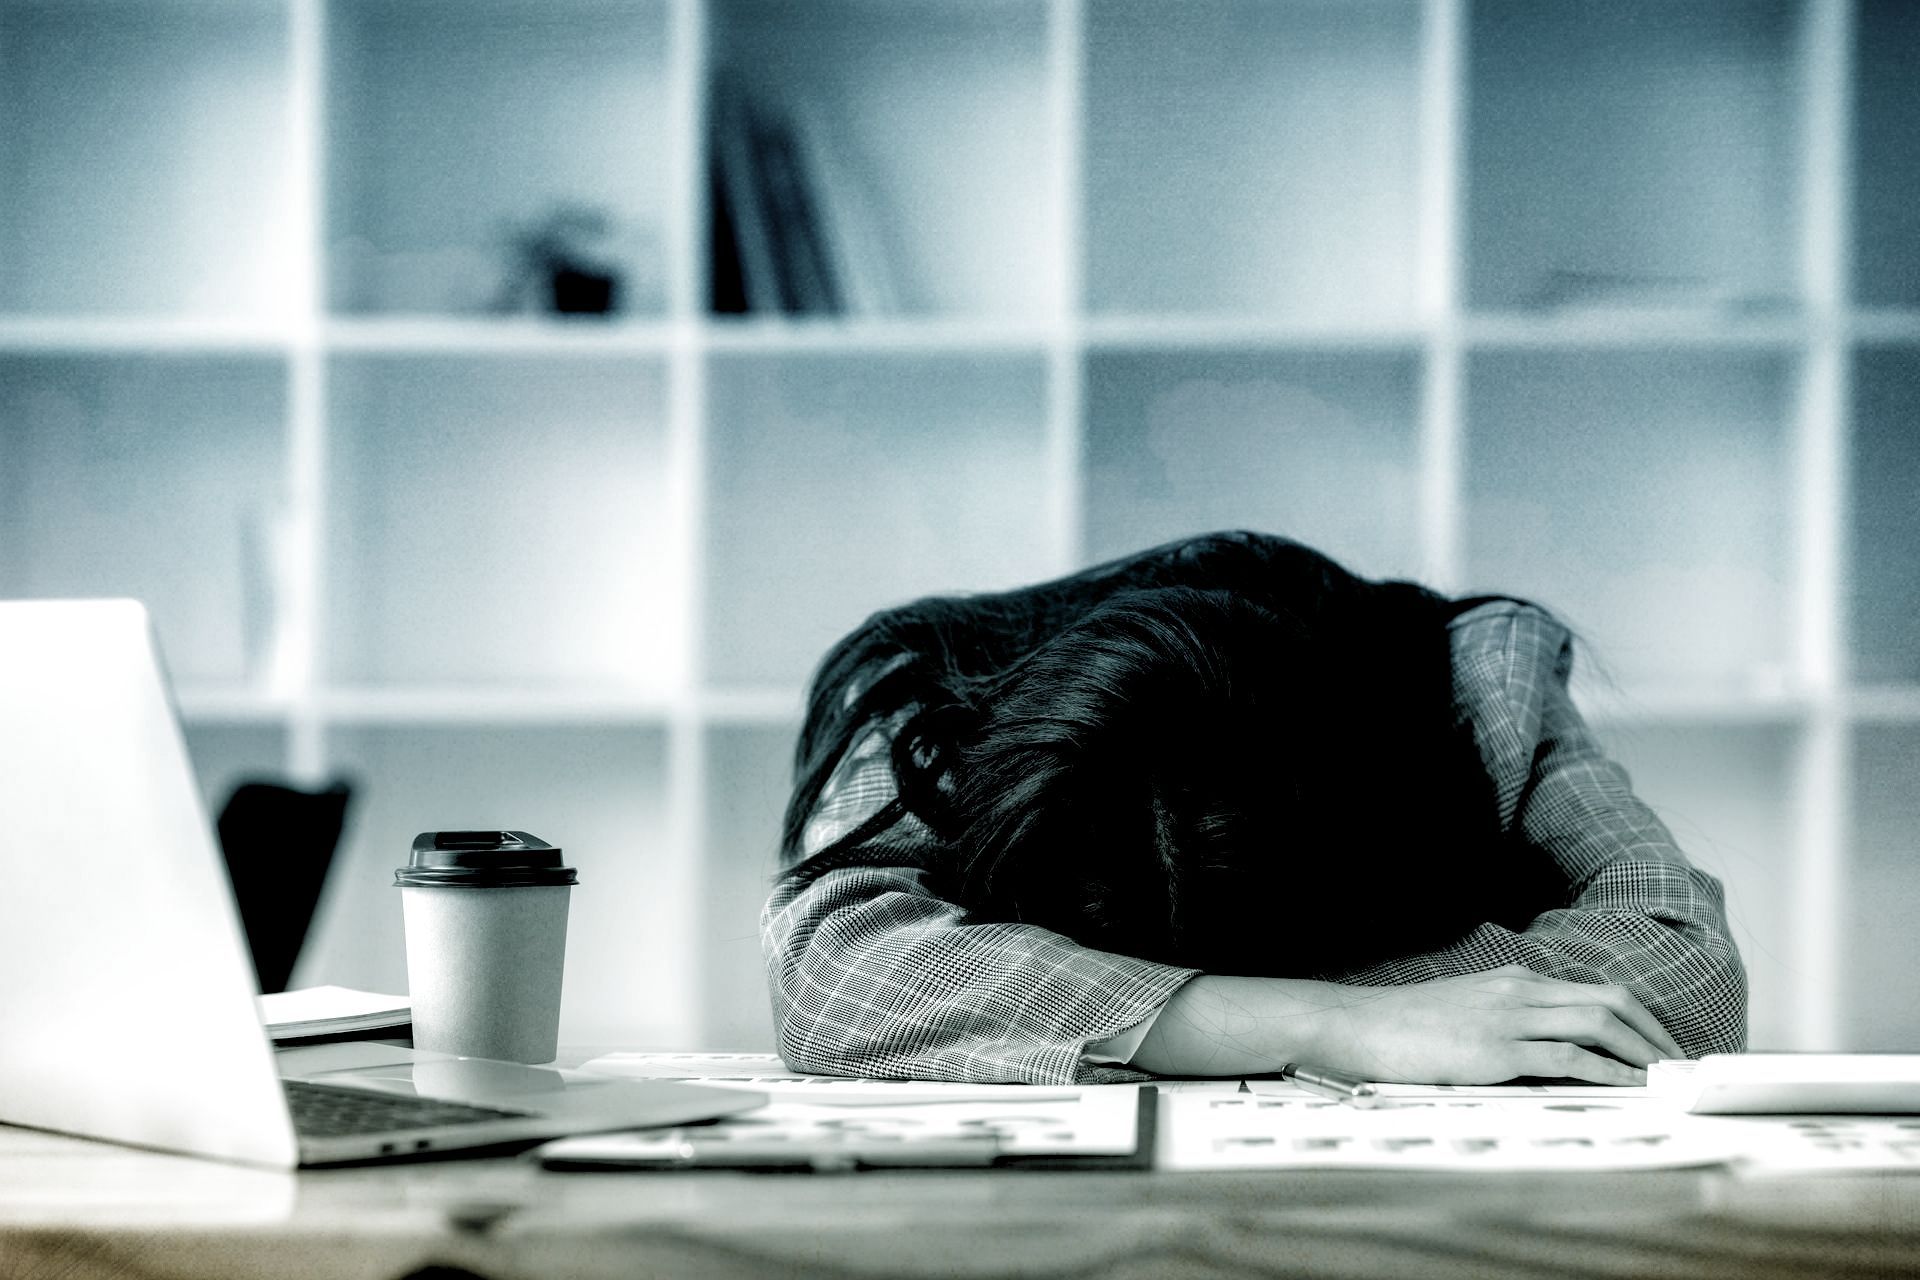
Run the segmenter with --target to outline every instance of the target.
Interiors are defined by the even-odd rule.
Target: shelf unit
[[[210,804],[244,772],[358,776],[364,792],[299,977],[391,989],[405,982],[389,869],[416,830],[501,823],[563,842],[581,862],[563,1036],[675,1046],[765,1047],[756,932],[808,662],[866,611],[922,592],[1006,586],[1197,528],[1244,525],[1292,533],[1368,573],[1527,593],[1561,610],[1588,644],[1576,692],[1693,856],[1726,879],[1753,982],[1758,1047],[1911,1047],[1920,1033],[1899,906],[1920,895],[1920,649],[1916,649],[1920,239],[1910,196],[1920,164],[1920,20],[1897,0],[1627,0],[987,0],[560,0],[0,1],[0,595],[136,593],[154,606]],[[812,105],[865,179],[894,255],[899,314],[829,318],[707,316],[706,85],[723,62]],[[611,212],[625,307],[606,322],[496,313],[506,237],[556,203],[585,199]],[[1679,281],[1677,298],[1607,289]]]

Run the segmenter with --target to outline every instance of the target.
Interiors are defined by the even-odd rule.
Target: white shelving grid
[[[396,989],[405,979],[389,871],[417,830],[506,824],[563,842],[579,862],[564,1038],[763,1048],[768,1037],[755,934],[808,664],[868,610],[924,592],[1008,586],[1208,526],[1288,531],[1369,573],[1532,595],[1563,612],[1589,646],[1577,691],[1692,856],[1725,878],[1754,986],[1756,1046],[1910,1048],[1920,1033],[1904,924],[1920,906],[1920,513],[1920,415],[1919,19],[1891,0],[1724,0],[1693,6],[1565,0],[915,0],[564,0],[161,0],[144,6],[0,0],[0,595],[137,593],[155,608],[210,803],[246,771],[361,780],[352,827],[298,978]],[[723,60],[813,110],[862,177],[889,235],[898,314],[803,320],[707,315],[706,84]],[[495,314],[506,233],[567,199],[611,210],[625,304],[613,320]]]

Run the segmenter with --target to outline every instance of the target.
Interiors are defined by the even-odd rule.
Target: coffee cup
[[[556,1056],[569,900],[577,869],[563,865],[563,850],[520,830],[424,832],[414,839],[408,864],[396,870],[395,883],[401,890],[415,1048],[526,1063],[551,1062]]]

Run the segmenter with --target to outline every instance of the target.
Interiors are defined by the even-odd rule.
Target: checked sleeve
[[[1146,1078],[1138,1071],[1083,1060],[1085,1045],[1128,1028],[1158,1009],[1194,973],[1086,948],[1047,930],[1019,923],[970,922],[967,912],[927,891],[916,868],[846,867],[829,872],[797,891],[783,884],[763,910],[762,934],[782,1058],[797,1071],[876,1077],[1054,1084],[1120,1082]]]
[[[937,842],[918,819],[905,814],[849,856],[849,863],[810,880],[783,876],[761,913],[761,935],[780,1053],[795,1070],[832,1075],[1049,1084],[1119,1082],[1145,1079],[1139,1071],[1084,1060],[1087,1046],[1130,1028],[1155,1012],[1195,972],[1093,950],[1038,926],[981,920],[931,891],[918,865]],[[874,726],[853,745],[828,782],[802,841],[809,855],[835,843],[894,799],[895,791],[886,745],[896,724]]]
[[[1690,864],[1656,815],[1632,793],[1627,771],[1602,753],[1567,691],[1573,649],[1566,629],[1536,607],[1506,604],[1479,608],[1457,622],[1453,648],[1456,703],[1472,721],[1477,742],[1496,785],[1503,826],[1551,859],[1570,884],[1567,904],[1541,913],[1521,932],[1486,923],[1445,948],[1327,977],[1356,985],[1393,985],[1427,981],[1517,964],[1550,978],[1625,986],[1665,1027],[1689,1056],[1746,1047],[1746,974],[1729,932],[1720,882]]]

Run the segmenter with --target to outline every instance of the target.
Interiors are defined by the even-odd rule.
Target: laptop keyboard
[[[282,1080],[298,1133],[313,1137],[330,1137],[438,1127],[526,1117],[532,1113],[491,1108],[422,1097],[381,1093],[369,1090],[325,1085],[304,1081]]]

